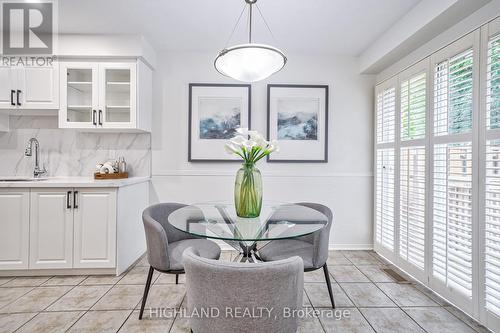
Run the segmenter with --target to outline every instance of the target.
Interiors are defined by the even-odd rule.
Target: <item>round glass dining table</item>
[[[234,260],[251,262],[260,261],[257,251],[272,241],[301,237],[315,232],[324,227],[328,222],[328,217],[316,210],[300,204],[269,202],[263,201],[260,217],[253,218],[242,218],[237,216],[233,202],[215,202],[197,203],[186,206],[171,213],[168,218],[169,223],[177,229],[192,235],[207,238],[223,240],[241,253]]]

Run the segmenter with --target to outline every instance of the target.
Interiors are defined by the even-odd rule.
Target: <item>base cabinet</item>
[[[73,211],[71,205],[71,191],[64,189],[59,189],[39,189],[31,192],[30,235],[30,268],[71,268],[73,264]]]
[[[145,239],[141,216],[142,212],[149,203],[149,181],[117,187],[4,188],[0,188],[0,276],[18,275],[42,275],[65,274],[121,274],[131,266],[146,250]]]
[[[29,265],[29,227],[30,197],[30,189],[0,189],[0,269],[27,269]]]
[[[74,257],[73,268],[110,268],[115,267],[116,263],[115,257],[116,241],[116,192],[97,189],[86,188],[84,189],[75,189],[74,218]]]

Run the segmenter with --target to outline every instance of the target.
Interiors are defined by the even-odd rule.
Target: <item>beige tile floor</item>
[[[173,318],[150,316],[148,308],[153,307],[179,309],[185,302],[185,279],[181,276],[179,285],[175,285],[174,275],[155,274],[147,304],[144,319],[139,322],[138,314],[148,267],[147,261],[144,257],[135,266],[121,276],[90,276],[13,278],[0,278],[0,333],[13,332],[121,332],[189,332],[189,321],[179,315]],[[487,332],[486,329],[424,287],[415,283],[398,283],[382,270],[387,264],[372,251],[331,251],[328,261],[337,308],[348,311],[349,317],[338,319],[327,316],[300,319],[299,333],[322,332],[326,333],[333,332],[351,333],[358,332],[419,332],[462,333]],[[330,308],[330,302],[322,270],[305,274],[304,306],[319,310]],[[221,260],[231,260],[234,253],[224,252]]]

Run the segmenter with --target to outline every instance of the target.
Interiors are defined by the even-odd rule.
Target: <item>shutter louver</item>
[[[486,107],[487,129],[496,129],[500,128],[500,36],[496,36],[491,39],[488,45],[487,76]]]
[[[469,297],[472,292],[472,145],[468,143],[450,143],[434,145],[434,177],[433,200],[433,275],[444,282],[448,286]]]
[[[485,158],[485,259],[485,297],[486,309],[500,317],[500,138],[496,132],[496,139],[492,140],[486,141]],[[500,37],[498,35],[490,39],[488,46],[487,67],[486,80],[487,84],[486,97],[486,124],[487,130],[494,130],[500,128]]]
[[[377,95],[377,143],[383,143],[394,142],[395,134],[395,88],[394,87],[387,89]]]
[[[378,243],[391,250],[394,248],[394,175],[394,149],[379,149],[377,152],[377,189],[376,193],[377,197],[376,202],[376,208],[377,212],[376,219],[376,238]]]
[[[426,100],[426,74],[422,73],[401,83],[401,141],[423,138],[425,137]]]
[[[423,270],[424,269],[425,251],[425,147],[406,147],[401,149],[400,162],[401,166],[400,173],[400,256],[405,260]]]
[[[434,135],[438,136],[471,132],[472,128],[472,104],[473,98],[472,91],[473,53],[472,48],[462,53],[437,64],[434,73]]]

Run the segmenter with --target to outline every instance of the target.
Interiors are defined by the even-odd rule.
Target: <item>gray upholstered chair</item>
[[[333,222],[333,213],[329,208],[323,205],[314,203],[298,203],[298,205],[306,206],[324,214],[328,219],[328,223],[321,229],[311,234],[297,238],[282,240],[276,240],[269,243],[262,248],[258,250],[258,254],[263,261],[272,261],[284,259],[293,256],[298,256],[303,259],[305,272],[312,271],[323,268],[326,282],[333,309],[335,306],[329,273],[327,267],[329,238],[331,226]],[[280,215],[278,210],[277,215]],[[269,219],[272,220],[273,216]]]
[[[281,333],[296,332],[298,327],[298,317],[286,314],[302,309],[303,287],[303,262],[298,256],[270,263],[242,263],[226,262],[201,258],[195,249],[187,249],[183,255],[183,262],[186,274],[187,307],[188,315],[209,310],[213,311],[210,318],[203,316],[190,316],[189,321],[193,333],[213,332],[222,333],[268,332]],[[252,318],[241,316],[236,316],[236,311],[245,311],[246,309],[256,316]],[[273,310],[270,313],[263,309]]]
[[[184,268],[182,264],[182,254],[184,250],[190,247],[194,248],[204,257],[214,259],[219,259],[221,251],[219,246],[213,242],[205,239],[198,238],[175,228],[168,222],[168,216],[174,211],[187,205],[175,203],[161,203],[149,207],[144,210],[142,217],[145,230],[147,246],[147,255],[150,266],[139,316],[141,320],[152,280],[154,270],[164,273],[176,274],[176,285],[178,282],[178,275],[184,273]]]

